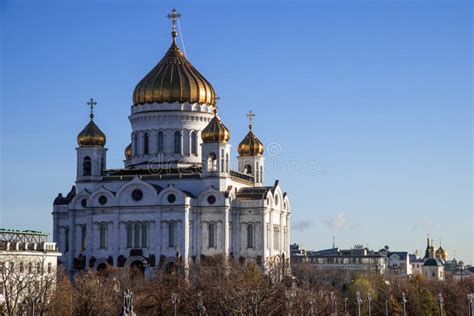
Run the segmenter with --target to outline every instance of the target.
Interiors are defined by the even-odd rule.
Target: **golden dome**
[[[250,124],[250,130],[243,140],[241,142],[238,147],[238,152],[240,156],[259,156],[263,155],[264,150],[264,146],[263,144],[256,136],[252,131],[252,127]]]
[[[97,146],[104,147],[106,140],[106,136],[93,121],[93,114],[91,114],[91,119],[89,123],[85,127],[77,136],[77,141],[80,147],[89,146]]]
[[[185,102],[211,105],[215,106],[216,95],[213,87],[191,64],[180,50],[176,44],[176,31],[172,31],[173,41],[171,46],[161,60],[137,85],[133,93],[133,104],[137,105],[149,103],[185,103]]]
[[[448,256],[448,254],[446,250],[440,246],[436,251],[435,256],[436,254],[436,258],[441,258],[439,259],[447,260]]]
[[[213,119],[209,123],[202,131],[201,136],[203,141],[209,143],[215,142],[222,143],[227,143],[230,139],[230,133],[226,126],[220,120],[216,114]]]
[[[131,143],[125,148],[124,153],[126,159],[131,159],[132,157],[132,145]]]

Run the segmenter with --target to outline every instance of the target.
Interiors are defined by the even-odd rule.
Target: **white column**
[[[230,242],[229,229],[229,207],[226,206],[223,213],[223,219],[224,239],[224,245],[223,249],[225,258],[227,258],[229,254],[229,246]]]

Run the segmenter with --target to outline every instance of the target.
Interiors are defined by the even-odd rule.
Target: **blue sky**
[[[452,255],[473,263],[472,171],[472,5],[467,1],[195,1],[4,1],[0,4],[1,36],[1,158],[2,166],[0,227],[52,230],[52,201],[58,192],[67,193],[74,181],[76,135],[88,121],[87,101],[92,95],[97,101],[96,122],[107,135],[108,167],[122,167],[123,148],[130,142],[128,118],[133,87],[159,60],[170,44],[170,25],[165,16],[173,6],[182,13],[181,27],[188,58],[213,85],[220,97],[220,116],[232,132],[233,152],[247,131],[245,114],[249,109],[255,112],[255,132],[267,147],[267,185],[279,178],[292,203],[292,241],[313,249],[330,247],[334,235],[338,246],[350,247],[357,243],[378,249],[386,244],[397,250],[423,250],[428,233]]]

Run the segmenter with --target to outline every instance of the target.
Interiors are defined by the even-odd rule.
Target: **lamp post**
[[[172,293],[171,296],[171,301],[174,306],[174,316],[178,315],[177,314],[177,305],[179,301],[178,294],[176,293]]]
[[[358,307],[358,316],[361,316],[361,308],[362,300],[360,294],[360,292],[357,292],[356,295],[356,303]]]
[[[462,261],[460,261],[458,266],[460,271],[460,279],[461,283],[463,282],[463,278],[464,262]]]
[[[371,316],[371,304],[372,298],[370,293],[367,294],[368,308],[368,315]]]
[[[444,300],[442,295],[440,292],[438,295],[439,311],[439,315],[442,316],[443,316],[443,304]]]
[[[347,311],[347,304],[348,298],[346,298],[348,297],[344,298],[344,310],[345,316],[349,316],[349,313]]]
[[[388,299],[385,299],[385,315],[388,316]]]
[[[474,316],[472,307],[474,306],[472,305],[474,298],[474,294],[467,294],[467,299],[469,311],[468,315],[470,316]]]
[[[403,313],[403,315],[406,316],[406,305],[407,301],[404,291],[402,294]]]

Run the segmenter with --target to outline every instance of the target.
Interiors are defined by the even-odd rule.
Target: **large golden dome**
[[[91,119],[89,123],[85,127],[77,136],[77,141],[80,147],[89,146],[97,146],[104,147],[106,142],[106,136],[93,121],[93,116],[91,113]]]
[[[220,120],[216,114],[213,119],[209,123],[202,131],[201,136],[203,141],[209,143],[211,142],[226,143],[230,140],[230,133],[226,126]]]
[[[251,127],[250,125],[250,130],[243,140],[241,142],[238,147],[238,152],[240,156],[259,156],[263,155],[264,150],[264,146],[263,144],[256,136],[252,131]]]
[[[180,50],[176,44],[176,31],[172,31],[173,41],[171,46],[161,60],[138,84],[135,88],[133,95],[133,104],[137,105],[149,103],[185,103],[185,102],[211,105],[215,106],[216,95],[212,86],[191,64]]]

